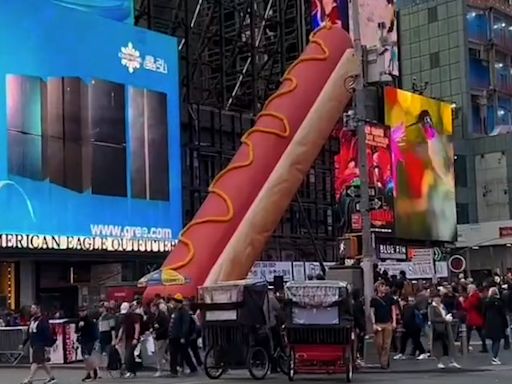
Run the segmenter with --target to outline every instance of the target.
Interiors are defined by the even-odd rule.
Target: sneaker
[[[502,364],[501,361],[497,358],[492,358],[491,363],[493,365],[500,365]]]
[[[94,380],[92,376],[89,373],[80,381],[85,382],[92,382]]]
[[[48,378],[45,382],[44,380],[44,384],[56,384],[57,382],[57,381],[54,377],[50,377],[52,378]]]
[[[449,364],[449,367],[459,369],[461,369],[461,367],[457,362],[453,361]]]
[[[135,376],[136,375],[130,372],[129,372],[127,373],[123,376],[126,379],[134,378]]]
[[[152,376],[155,377],[161,377],[163,375],[162,372],[158,371]]]
[[[417,360],[425,360],[429,358],[429,355],[426,353],[422,354],[417,357]]]
[[[21,384],[33,384],[33,381],[29,379],[25,379],[22,383],[21,381]]]
[[[394,355],[393,360],[405,360],[406,357],[402,354],[399,354],[395,356]]]
[[[437,368],[441,369],[445,369],[447,367],[441,362],[437,364]]]

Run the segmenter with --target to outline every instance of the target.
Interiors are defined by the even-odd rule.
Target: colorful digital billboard
[[[134,0],[50,0],[57,4],[77,9],[95,14],[99,16],[118,21],[133,24],[134,18]]]
[[[312,0],[311,5],[311,15],[313,30],[320,28],[325,22],[329,22],[333,25],[339,25],[348,31],[348,18],[349,14],[348,7],[348,0]]]
[[[0,248],[60,249],[126,251],[169,251],[182,228],[182,201],[178,61],[177,39],[48,2],[36,0],[10,1],[1,4],[4,20],[0,28],[0,176],[0,205],[4,208],[0,220]]]
[[[393,200],[393,183],[391,162],[389,128],[378,125],[366,125],[366,147],[368,163],[368,172],[370,196],[370,215],[373,231],[385,233],[393,233],[394,225]],[[358,138],[355,130],[342,129],[340,133],[340,153],[335,159],[335,187],[337,199],[342,210],[342,216],[348,220],[346,227],[349,232],[361,232],[362,226],[360,207],[360,172],[358,162]]]
[[[391,127],[392,171],[394,179],[395,231],[398,238],[421,240],[456,241],[456,214],[454,168],[454,155],[452,141],[453,126],[452,105],[402,90],[391,88],[385,88],[385,123]]]

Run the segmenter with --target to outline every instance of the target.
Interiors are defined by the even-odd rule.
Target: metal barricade
[[[14,365],[16,365],[21,359],[24,356],[26,349],[20,350],[20,346],[23,342],[26,336],[27,328],[25,327],[0,327],[0,363]]]

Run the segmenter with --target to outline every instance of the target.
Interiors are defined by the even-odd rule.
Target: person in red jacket
[[[467,314],[467,328],[468,346],[470,345],[471,335],[474,329],[476,330],[482,342],[482,346],[481,353],[487,353],[488,351],[487,346],[483,332],[483,328],[485,322],[483,314],[483,300],[480,294],[475,285],[469,285],[468,288],[468,295],[467,299],[463,303],[463,307]]]

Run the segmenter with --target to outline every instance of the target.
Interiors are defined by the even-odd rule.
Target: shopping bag
[[[151,356],[155,353],[156,348],[155,343],[153,336],[148,336],[145,344],[148,355]]]

